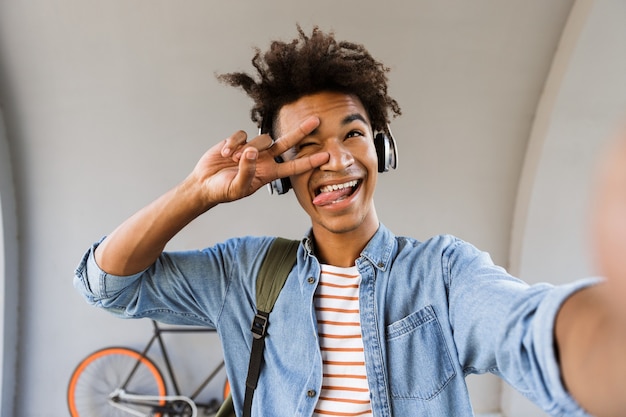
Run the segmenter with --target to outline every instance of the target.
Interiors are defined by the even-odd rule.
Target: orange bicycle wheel
[[[162,375],[158,367],[152,361],[135,350],[123,347],[108,347],[92,353],[80,362],[72,374],[68,387],[67,396],[69,410],[72,417],[105,417],[128,416],[129,414],[110,402],[110,395],[118,389],[126,380],[135,366],[137,366],[125,390],[128,394],[164,397],[166,393],[166,386]],[[160,413],[150,414],[155,406],[164,406],[165,400],[151,400],[152,405],[145,404],[117,402],[122,406],[150,416],[161,417]]]
[[[229,382],[227,379],[224,384],[223,393],[223,399],[226,399],[230,393],[230,387]]]

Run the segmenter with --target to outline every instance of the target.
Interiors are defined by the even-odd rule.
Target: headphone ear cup
[[[271,195],[275,194],[280,195],[287,193],[291,188],[291,183],[289,178],[279,178],[274,180],[267,184],[267,187],[270,194]],[[259,128],[259,135],[266,133],[271,134],[271,129],[266,122],[267,118],[262,118]],[[275,162],[281,163],[285,161],[279,156],[275,157]]]
[[[281,195],[287,193],[291,188],[291,184],[290,180],[287,176],[286,178],[279,178],[274,180],[267,184],[269,193],[272,195],[274,194]],[[281,163],[285,161],[279,156],[275,157],[275,162]]]
[[[378,159],[378,173],[386,172],[397,167],[397,149],[393,138],[382,133],[377,133],[374,139],[374,143]]]
[[[385,147],[385,135],[382,133],[376,133],[374,140],[375,149],[377,154],[378,162],[378,172],[385,172],[386,161],[387,157]]]
[[[268,187],[270,194],[274,194],[281,195],[286,193],[290,190],[291,186],[290,179],[288,178],[279,178],[268,183]]]

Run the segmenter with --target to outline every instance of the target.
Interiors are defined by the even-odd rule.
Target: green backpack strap
[[[229,393],[229,394],[220,407],[215,415],[215,417],[236,417],[231,393]]]
[[[253,334],[253,341],[246,383],[246,388],[244,402],[244,417],[251,417],[252,398],[257,385],[263,358],[263,353],[269,320],[269,316],[290,272],[296,261],[296,256],[299,242],[282,238],[276,238],[271,245],[260,268],[256,283],[256,296],[257,312],[252,322],[251,330]],[[227,398],[218,411],[215,417],[230,417],[235,415],[231,394]]]
[[[272,243],[262,264],[257,278],[256,287],[256,306],[258,311],[270,313],[284,285],[288,276],[296,261],[296,254],[299,242],[295,240],[289,240],[282,238],[276,238]]]

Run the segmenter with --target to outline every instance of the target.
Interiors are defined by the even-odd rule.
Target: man
[[[337,40],[315,28],[309,37],[299,28],[299,38],[290,43],[274,42],[266,54],[257,53],[253,60],[259,80],[242,73],[222,75],[221,81],[243,88],[253,99],[252,119],[268,133],[249,139],[240,131],[208,150],[183,182],[134,215],[89,250],[76,272],[75,284],[90,302],[124,317],[150,317],[169,323],[204,325],[216,328],[221,337],[236,410],[241,414],[252,337],[248,328],[255,311],[255,278],[272,237],[234,238],[198,252],[163,252],[166,243],[191,221],[217,205],[244,198],[271,181],[284,177],[311,220],[311,229],[299,246],[297,261],[274,308],[270,333],[266,342],[265,361],[252,407],[252,416],[472,416],[472,412],[464,377],[471,373],[496,373],[554,416],[585,416],[584,409],[599,416],[626,415],[626,402],[621,394],[625,385],[626,314],[613,313],[605,285],[593,279],[557,288],[546,284],[528,286],[494,265],[488,255],[452,236],[439,236],[424,242],[394,235],[379,222],[373,199],[378,173],[393,165],[393,156],[384,154],[385,147],[374,143],[392,139],[374,133],[388,134],[389,113],[400,115],[399,105],[387,95],[387,68],[372,58],[362,46]]]

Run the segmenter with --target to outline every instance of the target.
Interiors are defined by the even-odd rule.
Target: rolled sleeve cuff
[[[539,367],[543,370],[544,392],[547,397],[547,403],[553,405],[547,407],[546,411],[556,416],[577,416],[586,417],[590,415],[584,411],[563,385],[556,349],[555,334],[555,323],[558,312],[565,301],[576,292],[599,283],[603,280],[599,278],[589,278],[555,288],[538,307],[537,317],[548,318],[544,320],[540,320],[536,329],[539,340],[539,346],[545,347],[545,355],[538,355]]]
[[[95,259],[95,250],[104,238],[91,246],[84,256],[79,265],[76,269],[74,279],[74,285],[87,299],[90,303],[96,303],[100,300],[110,298],[130,285],[143,274],[143,271],[129,276],[120,276],[109,274],[100,268]]]

